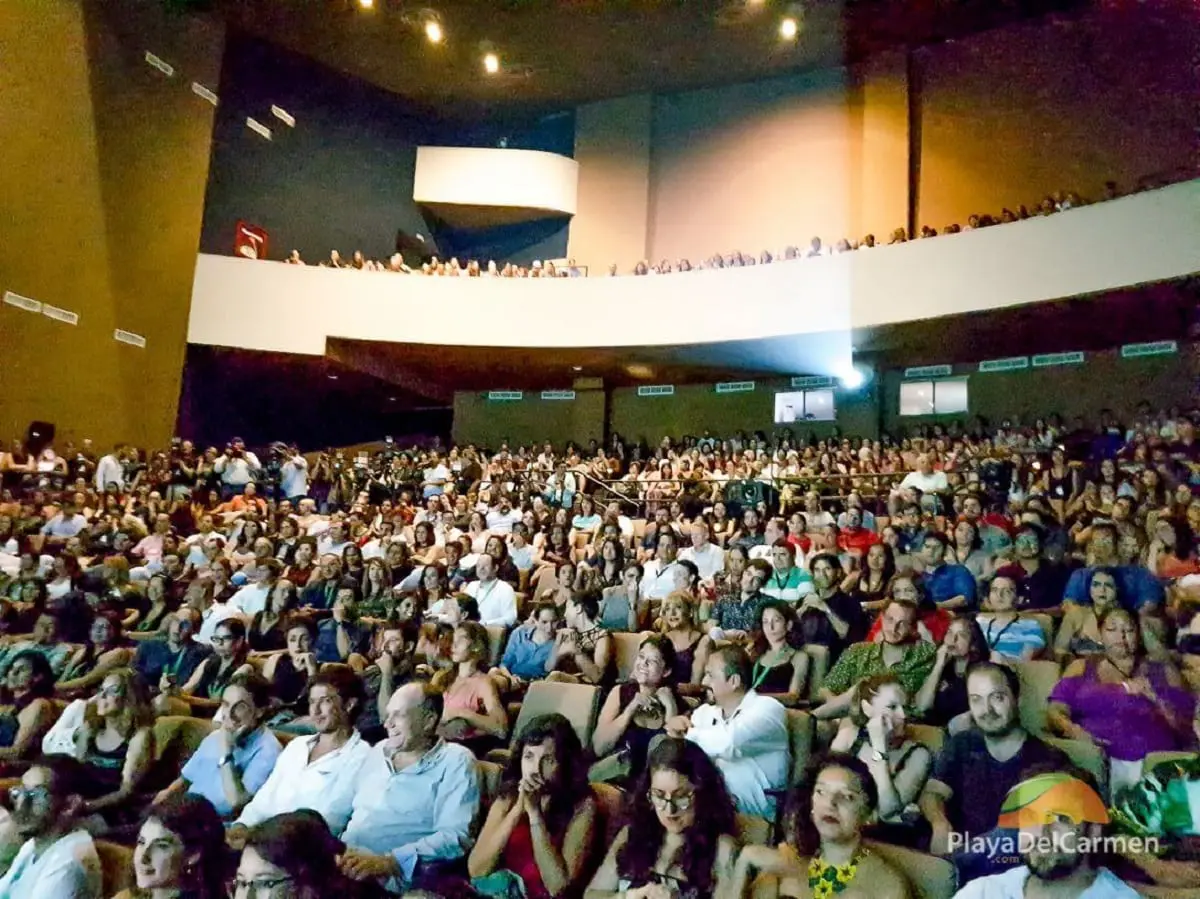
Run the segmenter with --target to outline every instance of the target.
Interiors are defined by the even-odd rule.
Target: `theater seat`
[[[623,812],[627,793],[614,785],[603,783],[592,783],[591,788],[596,801],[599,818],[597,831],[603,833],[605,838],[605,846],[611,845],[615,839],[623,821]]]
[[[165,787],[175,780],[183,766],[214,727],[211,720],[182,716],[167,716],[156,719],[153,730],[155,761],[143,787],[147,791],[156,791]]]
[[[940,751],[945,740],[946,734],[945,729],[931,725],[909,723],[905,724],[905,731],[910,738],[929,749],[935,756]]]
[[[102,875],[102,895],[111,897],[125,890],[132,890],[136,885],[133,869],[133,849],[103,840],[95,840],[94,844],[100,862]]]
[[[808,678],[808,698],[814,701],[820,701],[820,691],[823,687],[824,679],[829,668],[829,652],[828,647],[817,644],[811,644],[804,647],[804,651],[809,655],[810,659]]]
[[[1080,769],[1092,775],[1100,789],[1101,796],[1108,800],[1108,757],[1102,748],[1091,740],[1058,738],[1046,736],[1041,736],[1045,742],[1066,754],[1073,764]]]
[[[505,646],[508,630],[502,626],[486,626],[489,643],[489,665],[494,666],[498,665],[502,657]]]
[[[625,682],[631,679],[633,668],[641,642],[653,632],[647,631],[641,632],[612,632],[614,662],[616,669],[616,676],[619,683]],[[690,679],[690,671],[684,679]],[[680,674],[676,672],[676,679]]]
[[[1061,669],[1057,662],[1046,660],[1036,660],[1016,663],[1015,667],[1021,679],[1020,716],[1023,724],[1032,734],[1041,735],[1047,733],[1046,716],[1050,694],[1060,678]]]
[[[737,817],[737,837],[742,845],[770,845],[773,824],[765,818],[739,813]]]
[[[869,841],[872,850],[903,873],[913,888],[916,899],[951,899],[957,889],[957,877],[954,865],[947,860],[904,847]]]
[[[593,685],[535,681],[529,687],[516,720],[512,728],[512,738],[514,742],[535,718],[552,713],[562,714],[572,724],[584,747],[590,747],[598,711],[600,689]]]
[[[791,760],[791,772],[789,778],[789,785],[795,785],[803,779],[812,756],[813,736],[814,727],[812,715],[807,711],[787,709],[786,714]]]

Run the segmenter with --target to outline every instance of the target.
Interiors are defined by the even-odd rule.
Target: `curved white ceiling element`
[[[468,215],[471,220],[481,219],[486,223],[526,220],[552,215],[573,216],[577,211],[578,163],[571,158],[550,152],[513,149],[422,146],[417,148],[413,194],[414,202],[431,209],[451,223]]]

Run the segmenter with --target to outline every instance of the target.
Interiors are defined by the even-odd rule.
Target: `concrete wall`
[[[79,314],[78,325],[70,325],[1,305],[0,434],[20,434],[34,418],[57,424],[60,438],[165,442],[173,430],[212,123],[212,107],[189,92],[190,79],[215,82],[223,39],[219,29],[186,16],[169,16],[159,4],[54,0],[44,3],[0,3],[0,57],[5,60],[0,93],[0,121],[19,124],[0,149],[0,196],[4,197],[5,219],[0,228],[0,287]],[[146,49],[177,66],[177,76],[169,80],[142,61]],[[146,336],[144,350],[113,341],[115,327]]]

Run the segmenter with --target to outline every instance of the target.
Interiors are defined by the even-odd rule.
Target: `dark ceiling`
[[[677,91],[845,64],[885,50],[953,39],[1018,20],[1088,5],[1086,0],[747,0],[421,0],[373,0],[373,9],[363,9],[357,0],[213,0],[229,24],[448,114],[473,116],[487,110],[545,110],[634,93]],[[423,16],[433,13],[441,20],[446,38],[438,45],[428,43],[422,29]],[[481,60],[487,42],[504,61],[501,75],[484,76]],[[795,41],[780,40],[778,23],[787,15],[796,16],[801,28]]]

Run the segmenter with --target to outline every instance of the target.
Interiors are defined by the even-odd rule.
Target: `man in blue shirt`
[[[155,798],[158,802],[176,793],[187,792],[201,796],[208,800],[222,817],[228,820],[235,818],[267,780],[281,751],[281,744],[263,722],[270,707],[270,686],[259,674],[236,675],[223,692],[219,714],[220,726],[207,736],[184,766],[179,777]]]
[[[535,607],[531,623],[521,625],[510,633],[500,666],[489,671],[489,676],[502,694],[516,691],[532,681],[544,678],[548,673],[547,666],[555,645],[555,634],[559,621],[558,609],[553,602],[541,602]]]
[[[1163,602],[1164,592],[1161,582],[1145,567],[1138,565],[1120,565],[1117,553],[1118,534],[1116,526],[1108,522],[1096,522],[1091,527],[1087,545],[1087,556],[1088,566],[1074,571],[1068,580],[1064,593],[1064,599],[1082,605],[1090,605],[1090,585],[1093,573],[1099,568],[1111,570],[1117,583],[1121,602],[1129,610],[1144,614],[1160,608]]]
[[[921,559],[924,565],[922,581],[929,598],[941,608],[950,610],[976,607],[976,580],[966,567],[958,564],[943,564],[949,545],[947,538],[943,534],[931,532],[925,535],[921,548]]]
[[[351,819],[342,837],[347,848],[340,861],[343,873],[356,881],[375,881],[394,894],[417,889],[438,893],[440,883],[467,875],[462,861],[470,838],[470,827],[479,807],[480,795],[475,758],[464,746],[439,740],[436,732],[442,713],[442,696],[427,684],[414,682],[397,689],[387,704],[385,725],[389,738],[375,746],[361,768]]]
[[[168,618],[166,639],[141,640],[134,658],[133,666],[153,690],[165,692],[167,687],[185,684],[190,680],[197,667],[209,654],[210,648],[191,639],[200,627],[201,616],[195,609],[185,606]]]

